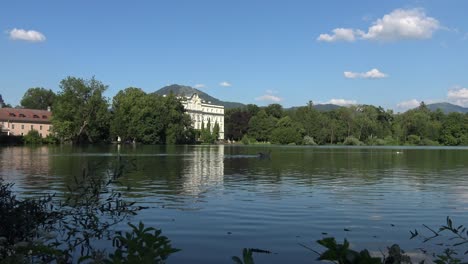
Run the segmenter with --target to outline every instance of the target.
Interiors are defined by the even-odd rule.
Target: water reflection
[[[187,194],[196,196],[207,191],[209,189],[223,184],[224,174],[224,145],[218,145],[220,146],[194,147],[193,150],[192,155],[186,158],[187,163],[186,164],[183,173],[183,191]]]
[[[54,180],[51,171],[52,166],[49,157],[49,148],[45,146],[41,147],[8,147],[0,148],[0,178],[8,182],[21,182],[23,187],[27,189],[44,189]]]
[[[307,263],[311,257],[308,252],[297,246],[297,242],[306,243],[320,238],[322,231],[341,238],[345,236],[356,244],[373,249],[383,248],[397,242],[409,249],[416,247],[408,238],[408,231],[425,224],[435,226],[442,224],[448,214],[460,223],[468,222],[468,148],[449,149],[431,148],[427,149],[409,148],[331,148],[234,146],[122,146],[113,146],[75,148],[71,146],[30,148],[26,147],[0,148],[0,177],[17,183],[17,188],[28,192],[63,191],[84,168],[94,167],[102,174],[120,157],[128,165],[119,187],[126,197],[149,206],[134,221],[142,220],[149,225],[161,228],[183,251],[170,258],[172,263],[224,263],[229,256],[238,254],[243,247],[262,247],[278,253],[263,263],[285,263],[291,255],[299,263]],[[259,159],[256,153],[271,151],[271,159]],[[199,252],[217,252],[210,255]],[[346,233],[344,227],[353,231]]]

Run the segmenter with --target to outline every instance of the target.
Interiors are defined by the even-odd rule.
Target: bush
[[[301,134],[296,127],[277,127],[272,131],[271,138],[272,143],[279,144],[289,144],[293,143],[298,145],[302,143],[303,139]]]
[[[74,177],[74,184],[68,187],[69,192],[59,199],[49,195],[42,199],[33,198],[21,200],[17,198],[11,190],[12,184],[5,184],[0,181],[0,263],[72,263],[80,256],[80,262],[86,260],[92,263],[163,263],[168,256],[178,250],[172,247],[168,238],[161,235],[161,231],[151,228],[145,228],[142,223],[137,227],[129,224],[132,228],[131,232],[123,235],[114,228],[116,224],[135,214],[143,208],[123,200],[121,193],[114,190],[111,185],[115,184],[127,166],[119,158],[113,166],[104,170],[108,173],[97,173],[97,168],[83,170],[82,175]],[[113,239],[113,246],[117,248],[114,253],[109,255],[104,251],[98,249],[98,242],[106,238]]]
[[[343,145],[354,146],[364,145],[363,144],[363,142],[362,142],[358,139],[352,136],[347,137],[344,141],[343,144]]]
[[[303,144],[306,145],[317,145],[317,144],[314,140],[314,138],[306,135],[307,136],[304,136],[303,140]]]
[[[436,141],[435,141],[428,139],[422,139],[419,141],[419,145],[422,146],[437,146],[440,144]]]
[[[54,136],[51,134],[48,135],[44,138],[42,140],[43,143],[46,144],[52,145],[57,144],[59,143],[59,139]]]
[[[385,145],[390,146],[394,146],[399,145],[399,141],[396,139],[390,136],[388,136],[384,138]]]
[[[37,130],[30,130],[24,137],[24,143],[27,144],[41,144],[42,142],[42,138]]]
[[[419,145],[420,141],[421,140],[419,136],[415,135],[409,135],[406,140],[407,144],[414,145]]]
[[[245,134],[242,138],[241,140],[242,144],[247,145],[251,144],[253,140],[248,137],[249,136]]]

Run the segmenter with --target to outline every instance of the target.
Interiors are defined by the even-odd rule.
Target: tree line
[[[195,131],[192,126],[190,116],[186,114],[183,106],[175,95],[162,96],[151,93],[146,93],[140,88],[129,87],[118,92],[111,101],[103,95],[108,87],[94,77],[88,80],[74,77],[67,77],[60,82],[60,91],[56,94],[51,90],[39,87],[29,89],[22,98],[20,107],[34,109],[40,109],[44,110],[51,106],[53,112],[52,125],[54,134],[60,142],[70,142],[75,144],[88,143],[104,143],[113,141],[119,138],[123,142],[137,142],[147,144],[182,144],[195,142]]]
[[[430,111],[424,103],[417,108],[402,113],[398,113],[371,105],[356,105],[325,111],[318,111],[310,101],[306,106],[287,109],[278,104],[273,104],[263,107],[251,104],[241,108],[227,109],[225,113],[225,139],[246,144],[259,143],[320,145],[333,144],[356,145],[447,145],[451,146],[468,145],[468,114],[454,113],[445,114],[441,111]],[[57,94],[44,88],[29,88],[21,100],[21,107],[35,109],[46,109],[51,106],[53,110],[52,126],[56,136],[61,142],[88,143],[110,142],[118,137],[124,142],[138,142],[146,144],[185,144],[194,143],[197,139],[210,144],[218,139],[219,125],[210,130],[211,125],[206,123],[200,131],[194,129],[189,115],[185,113],[184,107],[174,95],[163,96],[145,92],[139,88],[130,87],[120,91],[110,100],[104,97],[107,86],[93,77],[89,80],[73,77],[67,77],[60,82],[60,89]]]
[[[266,142],[278,144],[293,144],[320,145],[333,144],[356,145],[446,145],[451,146],[468,145],[468,114],[454,113],[445,114],[440,110],[430,111],[423,102],[419,107],[402,113],[393,113],[393,111],[370,105],[355,105],[347,107],[342,107],[328,111],[317,111],[311,102],[305,106],[284,110],[280,104],[272,104],[266,107],[260,107],[251,104],[246,107],[226,110],[225,116],[226,138],[230,140],[241,141],[247,144],[251,143]]]

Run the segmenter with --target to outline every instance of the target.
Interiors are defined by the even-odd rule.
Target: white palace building
[[[202,123],[206,126],[210,120],[210,126],[211,132],[217,122],[220,128],[219,137],[220,139],[224,139],[224,106],[211,104],[211,102],[208,102],[201,99],[197,93],[193,93],[191,97],[182,97],[181,102],[192,120],[195,129],[201,129]]]

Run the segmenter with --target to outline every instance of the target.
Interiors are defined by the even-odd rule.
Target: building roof
[[[35,123],[51,123],[52,112],[44,110],[29,109],[13,108],[0,108],[0,121],[20,122]]]

